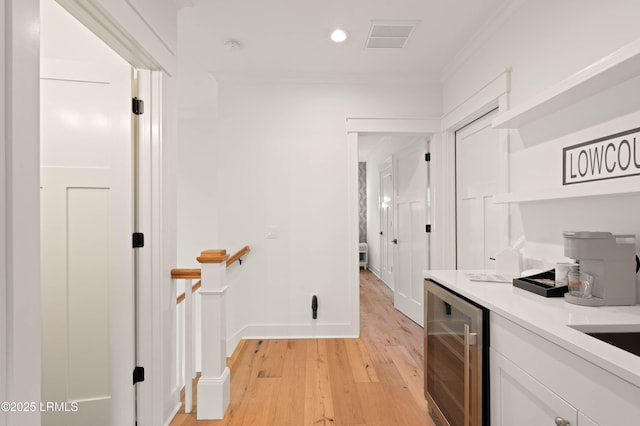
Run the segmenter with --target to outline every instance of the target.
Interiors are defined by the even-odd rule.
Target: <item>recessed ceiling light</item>
[[[347,36],[346,32],[345,31],[340,29],[335,29],[331,34],[331,40],[337,43],[340,43],[346,40]]]

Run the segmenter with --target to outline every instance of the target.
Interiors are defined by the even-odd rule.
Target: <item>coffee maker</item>
[[[565,294],[565,300],[570,303],[589,306],[618,305],[636,305],[636,247],[634,235],[614,235],[609,232],[575,232],[567,231],[563,233],[564,243],[564,256],[577,260],[580,265],[580,271],[591,275],[594,279],[592,286],[592,297],[586,298]]]

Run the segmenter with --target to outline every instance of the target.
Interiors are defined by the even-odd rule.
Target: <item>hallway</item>
[[[427,404],[423,395],[423,329],[394,309],[392,305],[393,294],[371,271],[360,271],[361,319],[361,336],[357,339],[308,339],[252,340],[242,341],[229,363],[231,370],[231,402],[225,420],[196,422],[196,406],[191,414],[185,414],[182,408],[170,426],[212,425],[402,425],[433,425],[427,413]]]

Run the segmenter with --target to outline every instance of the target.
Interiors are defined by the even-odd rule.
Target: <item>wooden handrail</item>
[[[171,279],[201,279],[201,269],[183,269],[175,268],[171,270]]]
[[[178,304],[185,300],[186,296],[184,292],[177,297],[177,299],[176,303]],[[201,286],[201,281],[198,281],[197,283],[193,285],[192,289],[192,293],[198,290]]]
[[[227,268],[235,262],[239,260],[240,260],[241,257],[250,252],[250,247],[247,245],[241,249],[227,260],[226,263]]]
[[[171,270],[171,279],[201,279],[201,269],[185,269],[175,268]],[[234,262],[239,261],[241,257],[252,251],[248,245],[241,249],[232,256],[227,259],[226,264],[227,268],[233,264]],[[201,286],[201,280],[192,286],[192,292],[197,291]],[[177,304],[178,304],[185,300],[185,293],[184,292],[177,297]]]

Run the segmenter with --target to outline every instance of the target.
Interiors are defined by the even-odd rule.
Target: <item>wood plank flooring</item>
[[[372,273],[365,270],[360,275],[361,315],[361,337],[357,339],[307,339],[243,340],[229,362],[231,373],[231,402],[224,420],[212,421],[196,421],[196,404],[191,414],[186,414],[182,408],[170,426],[259,425],[295,426],[304,425],[334,425],[435,426],[427,412],[427,405],[423,393],[423,329],[393,308],[392,291]]]

